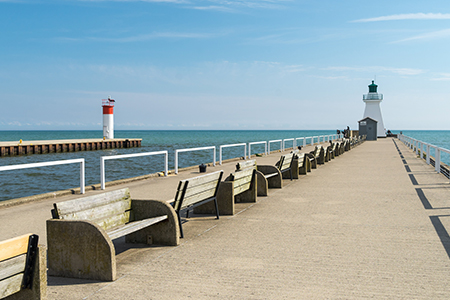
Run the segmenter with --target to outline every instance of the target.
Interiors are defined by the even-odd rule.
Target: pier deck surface
[[[238,214],[217,220],[213,217],[194,217],[184,224],[185,237],[177,247],[154,247],[130,245],[116,240],[118,277],[115,282],[105,282],[49,277],[49,299],[368,299],[448,299],[450,295],[450,236],[450,187],[448,179],[436,173],[398,140],[387,138],[374,142],[368,141],[294,181],[284,181],[284,189],[269,190],[269,197],[259,197],[256,204],[238,204]],[[41,202],[0,209],[0,240],[30,231],[45,236],[45,219],[49,218],[51,205],[56,200],[47,200]],[[169,199],[174,196],[176,184],[180,179],[198,175],[186,170],[177,176],[151,179],[129,184],[133,198]],[[223,168],[226,174],[234,169],[234,162],[208,169],[208,173]],[[276,161],[280,153],[257,159],[259,164]],[[79,197],[67,196],[56,201]]]

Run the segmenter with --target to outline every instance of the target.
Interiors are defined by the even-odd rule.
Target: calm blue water
[[[86,164],[86,186],[100,183],[100,157],[102,156],[165,150],[169,151],[169,169],[174,169],[174,154],[176,149],[210,146],[216,146],[217,152],[216,161],[220,160],[218,151],[220,145],[263,141],[334,134],[335,130],[309,131],[288,131],[115,131],[115,138],[142,138],[142,147],[138,148],[105,150],[70,153],[59,153],[0,158],[0,166],[62,160],[78,158],[85,158]],[[79,164],[45,167],[22,170],[0,172],[0,201],[71,188],[79,187]],[[164,171],[164,155],[106,161],[106,181],[111,181]],[[102,138],[102,131],[0,131],[0,141],[18,141],[67,139]],[[213,150],[202,151],[183,153],[179,153],[179,168],[213,162]],[[224,148],[223,153],[223,160],[244,155],[244,147]],[[253,145],[251,153],[259,153],[264,152],[264,145]],[[280,143],[271,143],[271,150],[276,150],[280,148]],[[292,147],[292,142],[287,142],[285,147]]]

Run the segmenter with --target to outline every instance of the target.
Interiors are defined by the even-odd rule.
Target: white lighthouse
[[[110,96],[109,95],[108,99],[102,99],[103,115],[103,138],[106,139],[114,139],[114,118],[113,111],[115,100],[110,98],[112,97]]]
[[[383,95],[377,93],[377,85],[372,80],[372,84],[369,85],[369,93],[363,95],[363,100],[366,104],[363,119],[369,117],[377,121],[377,137],[386,137],[384,125],[381,112],[380,104],[383,99]]]

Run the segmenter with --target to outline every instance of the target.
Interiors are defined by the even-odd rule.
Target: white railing
[[[159,155],[164,154],[165,156],[165,166],[164,173],[166,177],[168,174],[168,151],[157,151],[155,152],[150,152],[131,154],[118,155],[110,156],[102,156],[100,159],[100,173],[101,189],[104,190],[106,185],[105,166],[105,161],[107,160],[120,159],[137,157],[148,156]]]
[[[435,155],[434,159],[435,169],[436,173],[441,173],[441,151],[450,155],[450,150],[443,148],[409,137],[402,134],[398,134],[398,139],[411,149],[418,155],[420,154],[420,158],[423,158],[423,153],[426,153],[426,164],[432,164],[430,159],[431,155],[431,149],[434,149]]]
[[[207,150],[212,149],[214,150],[213,159],[213,165],[216,166],[216,147],[214,146],[209,146],[205,147],[192,148],[184,149],[179,149],[175,150],[175,174],[178,174],[178,153],[183,152],[189,152]]]
[[[275,143],[279,142],[280,144],[280,151],[284,151],[283,150],[282,140],[280,139],[276,140],[272,140],[268,141],[268,148],[267,153],[270,154],[270,145],[271,143]]]
[[[265,150],[264,154],[268,155],[267,154],[267,141],[262,141],[258,142],[252,142],[248,144],[249,154],[248,152],[248,156],[249,160],[251,156],[251,145],[264,144],[265,146]]]
[[[85,193],[85,161],[84,157],[79,159],[64,160],[56,161],[43,162],[37,163],[23,164],[6,166],[2,166],[0,167],[0,171],[16,170],[40,167],[51,166],[70,164],[76,163],[80,163],[80,193],[83,194]]]
[[[295,139],[293,138],[286,138],[288,139],[283,139],[283,145],[282,143],[283,147],[282,145],[283,152],[286,148],[286,144],[285,146],[286,141],[292,141],[293,143],[292,149],[293,148],[294,149],[296,148]]]
[[[222,148],[232,147],[243,146],[244,146],[244,159],[246,159],[247,149],[247,144],[245,143],[240,143],[236,144],[222,145],[219,147],[219,164],[222,165]]]

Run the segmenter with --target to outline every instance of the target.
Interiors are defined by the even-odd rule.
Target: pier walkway
[[[448,179],[436,173],[398,140],[387,138],[376,141],[368,141],[294,181],[287,180],[283,189],[270,189],[268,197],[258,197],[257,203],[237,205],[237,214],[233,216],[192,218],[184,224],[185,237],[177,247],[153,247],[124,244],[120,240],[116,242],[118,281],[105,282],[49,277],[48,299],[368,299],[448,299],[450,295],[450,236],[450,185]],[[0,240],[30,232],[38,233],[45,240],[45,220],[49,218],[52,200],[0,209]],[[133,198],[167,200],[175,195],[176,183],[181,179],[197,175],[197,169],[164,178],[156,178],[128,184]],[[258,159],[258,164],[272,164],[280,157],[278,153]],[[208,171],[225,170],[225,175],[234,169],[235,161],[222,166],[210,167]],[[80,195],[60,197],[57,201],[74,198]]]

